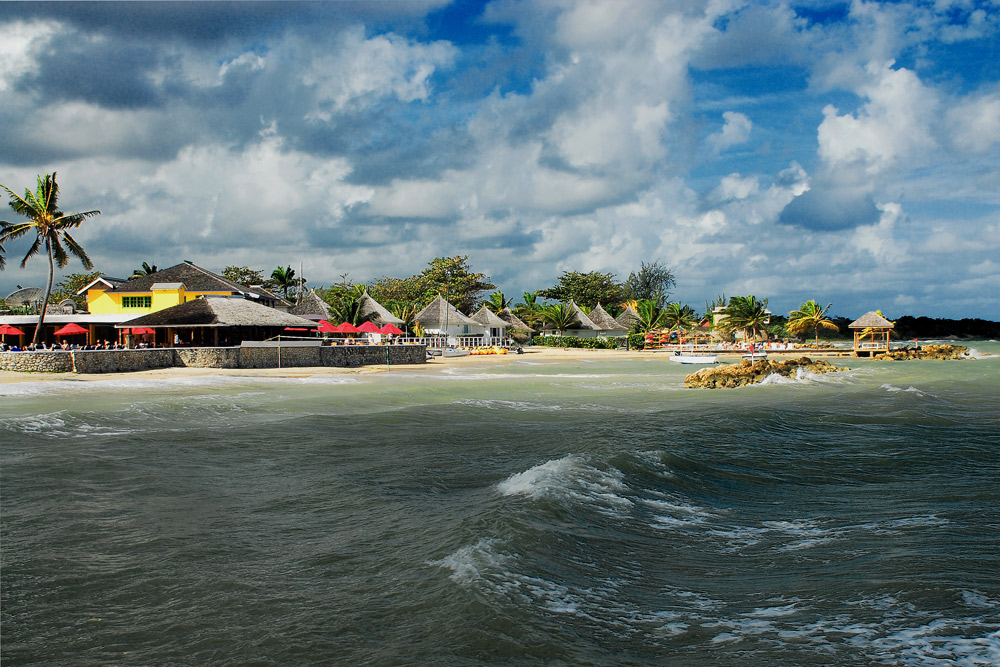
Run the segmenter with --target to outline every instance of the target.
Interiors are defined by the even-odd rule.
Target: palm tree
[[[816,342],[818,342],[818,332],[820,328],[839,332],[839,327],[825,316],[832,303],[823,308],[814,300],[809,300],[801,305],[799,309],[790,312],[786,328],[791,332],[797,335],[802,334],[810,330],[814,332]]]
[[[281,289],[284,297],[287,301],[289,288],[293,287],[296,283],[295,278],[295,272],[290,266],[283,268],[279,266],[272,272],[271,277],[277,287]]]
[[[366,284],[346,285],[346,286],[338,284],[330,288],[326,293],[324,297],[331,310],[331,317],[341,322],[348,322],[356,326],[361,324],[364,319],[361,313],[361,299],[366,290]]]
[[[39,252],[43,245],[49,261],[49,272],[41,311],[33,339],[33,344],[39,343],[54,279],[55,265],[64,268],[69,262],[68,252],[78,258],[88,271],[94,267],[85,251],[67,231],[76,228],[86,219],[100,214],[99,210],[69,214],[65,214],[57,208],[59,191],[56,179],[57,173],[37,177],[37,187],[35,193],[26,188],[24,197],[19,196],[6,186],[0,185],[10,196],[9,206],[20,216],[28,218],[26,222],[12,223],[0,220],[0,243],[19,238],[34,230],[36,237],[21,263],[22,269],[28,260]]]
[[[750,341],[755,340],[759,334],[766,334],[765,326],[770,320],[770,313],[766,308],[768,302],[766,298],[759,302],[754,295],[733,297],[726,308],[721,313],[726,317],[716,325],[723,330],[742,330],[745,340]]]
[[[506,299],[504,295],[500,290],[491,294],[488,300],[483,304],[494,313],[499,313],[509,306],[514,299]]]
[[[690,306],[682,305],[678,302],[667,303],[661,314],[661,323],[671,330],[688,329],[692,329],[698,325],[698,320],[695,311]]]
[[[654,300],[644,299],[636,302],[634,309],[639,317],[635,323],[635,327],[638,332],[647,332],[652,331],[660,327],[662,323],[662,312]]]
[[[404,330],[412,330],[416,322],[415,315],[419,312],[415,304],[396,302],[391,302],[386,305],[392,314],[403,321],[403,326]]]
[[[562,335],[565,330],[570,328],[576,320],[576,315],[573,309],[570,305],[563,303],[557,303],[545,307],[540,311],[540,316],[543,321],[551,325]]]
[[[129,278],[140,278],[157,272],[158,268],[155,264],[151,265],[144,261],[142,264],[141,268],[135,270]]]

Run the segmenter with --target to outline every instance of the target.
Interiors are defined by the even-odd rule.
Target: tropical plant
[[[729,304],[721,313],[725,316],[715,325],[721,329],[727,331],[739,330],[743,332],[744,339],[748,341],[754,340],[760,335],[765,335],[765,325],[769,322],[770,314],[766,307],[768,299],[758,300],[754,295],[731,297]]]
[[[86,294],[79,294],[80,290],[88,285],[103,274],[99,271],[87,273],[73,273],[67,276],[55,284],[52,294],[49,300],[50,304],[57,304],[66,299],[72,299],[76,305],[78,310],[83,311],[87,310],[87,298]]]
[[[467,256],[456,256],[454,257],[440,257],[433,259],[417,278],[424,288],[425,305],[439,295],[443,296],[461,312],[471,312],[475,310],[483,292],[498,288],[486,274],[472,272]]]
[[[661,320],[662,312],[654,300],[644,299],[637,302],[635,308],[638,318],[633,325],[633,329],[640,332],[648,332],[658,329],[662,324]]]
[[[365,318],[361,314],[361,299],[365,292],[367,287],[363,284],[347,285],[339,284],[331,287],[325,291],[323,298],[330,307],[331,317],[340,322],[348,322],[356,326],[362,324]]]
[[[64,213],[58,209],[59,188],[56,179],[57,174],[53,171],[52,175],[38,176],[36,192],[26,189],[23,198],[6,186],[0,185],[10,196],[9,206],[20,216],[28,218],[26,222],[12,223],[0,220],[0,243],[17,239],[31,232],[35,232],[35,238],[21,263],[22,269],[29,259],[39,253],[43,246],[49,262],[49,271],[39,319],[34,332],[33,343],[39,344],[49,299],[52,291],[56,264],[62,269],[69,263],[69,253],[78,258],[86,269],[93,270],[93,264],[84,249],[69,235],[69,230],[77,228],[85,219],[101,214],[98,210],[69,214]]]
[[[632,300],[653,300],[658,307],[662,308],[666,302],[671,288],[676,286],[676,280],[672,270],[656,261],[650,264],[641,261],[640,271],[631,273],[625,283],[625,287]]]
[[[151,265],[144,261],[142,264],[141,268],[135,270],[129,278],[139,278],[155,273],[158,269],[156,265]]]
[[[263,276],[263,271],[251,269],[245,266],[226,266],[220,275],[233,282],[246,287],[255,286],[273,287],[271,281],[265,280]]]
[[[561,334],[572,326],[576,320],[576,315],[574,309],[569,304],[563,303],[557,303],[545,307],[541,310],[540,315],[541,320],[550,325]]]
[[[406,304],[397,302],[384,304],[390,311],[395,316],[403,321],[403,326],[404,330],[413,330],[415,323],[415,315],[419,312],[414,304]]]
[[[702,317],[702,319],[714,324],[715,316],[715,308],[723,308],[727,306],[727,299],[724,293],[718,296],[715,300],[705,303],[705,311]]]
[[[544,298],[567,302],[571,301],[582,307],[592,308],[599,303],[612,304],[620,304],[629,297],[629,292],[623,284],[617,281],[613,273],[604,274],[596,271],[587,273],[571,272],[564,271],[558,280],[558,284],[550,288],[537,291],[537,295]]]
[[[294,271],[290,266],[283,268],[279,266],[271,274],[271,279],[276,287],[282,290],[283,298],[288,299],[288,295],[289,289],[294,287],[297,282]]]
[[[512,304],[513,299],[506,299],[502,291],[498,291],[491,294],[484,305],[490,310],[495,313],[499,313]]]
[[[680,304],[679,302],[673,302],[667,304],[663,309],[661,316],[661,325],[666,327],[670,330],[691,329],[697,326],[699,321],[695,312],[690,306]]]
[[[798,310],[791,311],[786,326],[787,330],[796,335],[802,335],[809,331],[814,332],[815,340],[818,343],[818,335],[820,328],[839,332],[839,327],[825,315],[832,304],[828,304],[825,308],[820,306],[814,299],[803,303]]]

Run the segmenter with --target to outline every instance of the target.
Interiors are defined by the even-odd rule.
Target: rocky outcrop
[[[739,364],[705,368],[685,377],[685,386],[689,388],[734,388],[762,382],[771,375],[776,374],[786,377],[795,377],[801,368],[804,372],[817,373],[826,373],[849,369],[837,367],[824,360],[814,361],[806,357],[782,361],[762,360],[752,363],[748,360],[743,360]]]
[[[906,348],[878,354],[873,359],[880,360],[924,360],[928,359],[937,360],[970,359],[967,346],[945,345],[927,345],[922,347]]]

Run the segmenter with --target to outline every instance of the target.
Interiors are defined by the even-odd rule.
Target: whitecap
[[[482,538],[477,543],[462,547],[453,553],[439,560],[427,561],[428,565],[436,566],[451,570],[449,578],[464,587],[468,587],[485,576],[489,572],[500,570],[509,557],[499,552],[495,547],[495,540],[488,538]]]

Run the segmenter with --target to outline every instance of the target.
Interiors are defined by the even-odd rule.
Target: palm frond
[[[25,268],[27,261],[32,257],[36,255],[40,251],[42,243],[42,236],[37,236],[29,248],[23,259],[21,263],[21,268]]]
[[[68,233],[63,232],[62,236],[70,252],[80,260],[84,267],[88,270],[93,270],[93,264],[86,252]]]

